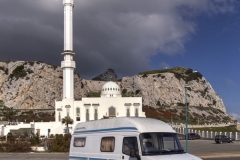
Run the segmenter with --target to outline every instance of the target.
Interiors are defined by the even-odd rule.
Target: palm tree
[[[71,124],[73,124],[73,119],[72,119],[68,116],[64,117],[66,118],[62,118],[62,124],[65,124],[67,128],[67,133],[69,133],[69,129],[68,125]]]

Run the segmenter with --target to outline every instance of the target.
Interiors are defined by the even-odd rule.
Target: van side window
[[[115,143],[115,138],[113,137],[104,137],[101,139],[101,143],[100,150],[102,152],[113,152],[114,151]]]
[[[123,138],[122,153],[130,156],[130,151],[133,150],[137,151],[138,153],[138,148],[137,137],[125,137]]]
[[[74,144],[73,142],[74,147],[84,147],[86,142],[86,137],[75,137],[74,140]]]

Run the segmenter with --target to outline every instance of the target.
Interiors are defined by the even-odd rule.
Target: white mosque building
[[[75,101],[71,99],[64,99],[61,101],[56,101],[55,116],[55,122],[61,122],[61,119],[66,116],[70,116],[74,121],[76,123],[105,118],[122,117],[128,117],[132,116],[139,117],[145,117],[145,113],[142,110],[142,97],[122,97],[120,88],[118,84],[111,81],[104,84],[101,91],[101,97],[93,98],[83,98],[79,101]]]
[[[70,131],[75,127],[77,123],[105,118],[124,117],[128,117],[132,116],[139,117],[145,117],[145,113],[142,110],[142,97],[122,97],[121,93],[121,89],[117,83],[110,81],[105,83],[102,88],[101,93],[101,97],[93,98],[83,98],[77,101],[74,100],[74,77],[75,61],[73,61],[73,57],[75,54],[73,51],[73,27],[72,23],[74,0],[63,0],[64,12],[64,52],[61,54],[64,56],[64,60],[61,63],[61,67],[63,70],[63,94],[62,101],[55,101],[55,122],[41,122],[21,123],[17,125],[4,125],[0,126],[0,131],[1,135],[7,135],[9,132],[24,129],[29,129],[36,134],[37,133],[44,136],[48,136],[51,134],[62,134],[66,132],[66,126],[61,123],[63,117],[69,116],[74,122],[70,127]]]

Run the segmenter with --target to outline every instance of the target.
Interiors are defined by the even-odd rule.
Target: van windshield
[[[183,153],[184,151],[179,141],[176,133],[164,133],[158,132],[156,133],[141,133],[140,136],[140,140],[142,151],[143,156],[146,155],[153,155],[168,154],[172,154]]]

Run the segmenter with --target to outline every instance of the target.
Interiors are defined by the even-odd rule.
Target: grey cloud
[[[77,66],[76,72],[85,78],[91,78],[103,72],[108,68],[113,68],[117,73],[119,77],[133,74],[150,69],[150,57],[157,54],[165,54],[172,55],[184,52],[185,45],[196,31],[195,17],[203,13],[211,14],[216,14],[230,12],[234,12],[234,1],[180,0],[160,0],[120,0],[75,0],[74,15],[74,50],[76,53],[75,59]],[[63,15],[62,0],[42,0],[38,1],[28,0],[2,0],[0,7],[0,43],[2,47],[1,59],[20,60],[38,60],[52,64],[59,65],[62,59],[61,54],[63,47]]]
[[[237,86],[237,84],[233,81],[232,80],[227,78],[226,81],[227,84],[232,87],[236,88]]]

